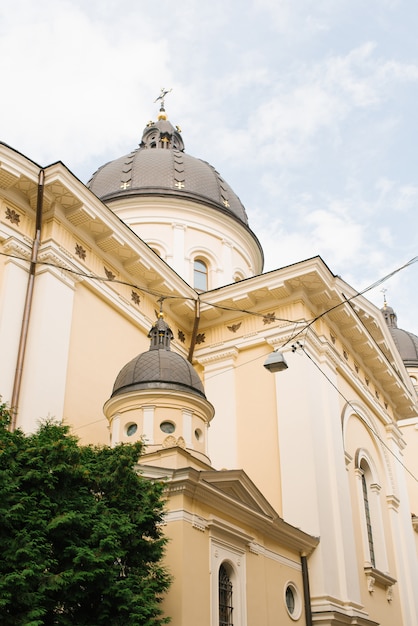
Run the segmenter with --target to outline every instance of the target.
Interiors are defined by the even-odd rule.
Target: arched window
[[[361,467],[361,476],[364,508],[366,527],[370,558],[370,562],[373,567],[377,566],[376,565],[375,554],[374,547],[373,534],[369,498],[369,491],[368,482],[370,486],[369,476],[370,472],[369,468],[363,461]]]
[[[206,264],[203,260],[196,259],[194,262],[194,288],[199,291],[207,291],[208,287],[208,269]]]
[[[358,481],[358,493],[360,512],[362,520],[362,529],[363,545],[365,560],[365,567],[371,567],[382,572],[388,572],[388,563],[380,494],[381,488],[376,466],[370,454],[365,449],[359,449],[356,454],[356,474]]]
[[[233,586],[226,566],[222,564],[219,569],[219,582],[218,586],[219,608],[219,626],[233,626]]]

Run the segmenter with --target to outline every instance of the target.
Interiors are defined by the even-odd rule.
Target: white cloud
[[[377,57],[378,50],[375,42],[369,41],[352,50],[345,57],[339,56],[330,58],[323,66],[318,68],[318,77],[329,88],[341,89],[344,95],[350,99],[352,106],[361,107],[370,107],[378,104],[390,95],[395,84],[399,82],[414,82],[418,80],[418,65],[397,62],[391,59],[387,60]]]
[[[418,65],[406,64],[380,58],[377,54],[377,45],[372,42],[367,42],[343,55],[334,55],[312,64],[296,65],[278,80],[263,67],[248,77],[243,70],[241,78],[235,74],[231,83],[235,91],[247,87],[249,77],[254,89],[260,86],[258,105],[250,114],[245,125],[238,130],[222,127],[215,131],[223,153],[227,158],[240,159],[251,151],[256,151],[259,162],[270,165],[299,166],[316,157],[321,144],[326,141],[330,147],[341,142],[347,125],[352,121],[359,110],[368,109],[375,111],[396,92],[398,82],[418,82]],[[380,122],[382,132],[392,133],[396,122],[390,118]]]
[[[260,12],[269,22],[276,32],[285,40],[292,38],[299,41],[311,37],[329,29],[331,24],[331,15],[330,6],[328,0],[315,0],[314,5],[303,3],[288,2],[290,0],[254,0],[253,5],[256,11]]]
[[[394,241],[394,239],[391,230],[388,226],[385,226],[378,229],[378,239],[381,244],[387,248],[392,248]]]
[[[213,163],[247,205],[251,226],[264,244],[268,269],[319,253],[335,272],[357,285],[372,281],[416,253],[416,207],[418,200],[418,184],[413,166],[416,161],[418,127],[414,104],[417,100],[418,68],[416,61],[416,37],[412,25],[418,10],[411,6],[408,21],[399,0],[298,0],[213,0],[209,3],[136,0],[16,0],[0,3],[1,139],[43,165],[59,159],[83,179],[105,161],[126,153],[139,142],[144,124],[157,113],[153,101],[163,86],[174,88],[166,104],[172,122],[183,127],[187,151]]]
[[[154,78],[170,74],[167,67],[169,55],[165,42],[155,32],[149,37],[114,39],[109,32],[97,27],[96,21],[71,3],[50,4],[48,16],[31,10],[20,20],[8,25],[0,40],[0,56],[2,63],[3,96],[0,102],[0,112],[3,120],[14,120],[3,134],[3,140],[28,153],[43,164],[60,158],[72,167],[86,158],[86,152],[102,152],[116,139],[132,137],[133,127],[137,127],[138,140],[148,115],[140,109],[140,102],[144,103],[143,94],[158,94],[160,79]]]
[[[344,96],[344,101],[349,103],[353,106],[362,107],[366,107],[377,104],[380,99],[378,91],[376,88],[376,72],[378,73],[376,64],[372,58],[372,54],[375,49],[375,45],[372,41],[366,43],[352,50],[346,56],[335,56],[325,61],[323,65],[316,68],[316,79],[322,82],[326,91],[341,90],[340,99]]]
[[[396,210],[401,211],[407,211],[413,209],[415,213],[418,205],[418,186],[410,184],[410,185],[401,186],[398,193],[397,198],[395,205]]]
[[[364,225],[353,220],[342,206],[336,205],[332,208],[320,209],[312,209],[301,204],[299,212],[293,215],[293,219],[288,215],[283,219],[277,219],[266,223],[261,212],[256,217],[256,231],[260,238],[266,254],[266,266],[268,270],[312,256],[319,255],[333,267],[343,268],[351,264],[357,265],[364,262],[367,252],[365,244],[365,229]]]

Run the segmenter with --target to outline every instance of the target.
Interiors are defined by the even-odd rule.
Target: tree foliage
[[[8,425],[10,416],[5,405],[0,403],[0,621],[3,626],[88,626],[113,625],[157,626],[167,621],[161,614],[160,601],[169,584],[169,577],[161,563],[165,543],[160,524],[163,513],[162,485],[142,478],[134,469],[143,444],[121,445],[114,448],[81,446],[66,426],[49,422],[42,424],[35,434],[25,436],[21,431],[9,432]]]

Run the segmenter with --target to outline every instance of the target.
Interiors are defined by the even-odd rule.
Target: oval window
[[[286,589],[286,606],[290,614],[293,615],[293,614],[295,610],[295,597],[292,589],[289,585]]]
[[[302,604],[300,596],[298,591],[296,587],[293,583],[288,583],[285,589],[285,602],[288,613],[290,617],[294,620],[298,620],[301,614],[302,608]]]
[[[128,424],[126,428],[126,434],[127,436],[131,436],[135,434],[136,432],[138,427],[136,423],[130,423],[132,424]]]
[[[171,422],[167,421],[165,421],[161,423],[160,426],[161,431],[167,434],[170,434],[174,432],[175,430],[175,424]]]

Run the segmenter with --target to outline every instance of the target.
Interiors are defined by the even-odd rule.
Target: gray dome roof
[[[128,154],[104,165],[95,172],[87,185],[93,193],[105,202],[131,196],[161,195],[179,197],[184,199],[203,203],[233,217],[248,226],[248,220],[244,206],[238,197],[215,169],[208,163],[185,153],[183,141],[178,127],[174,128],[167,118],[162,107],[157,123],[149,122],[143,133],[142,140],[139,147]]]
[[[418,367],[418,337],[412,333],[397,327],[397,317],[395,312],[392,307],[386,305],[381,310],[394,340],[395,344],[406,367]]]
[[[206,398],[202,382],[190,362],[177,353],[171,352],[170,344],[173,334],[161,316],[151,329],[148,336],[151,337],[150,351],[140,354],[123,367],[117,377],[113,388],[112,397],[120,394],[143,389],[169,389],[193,393]]]

